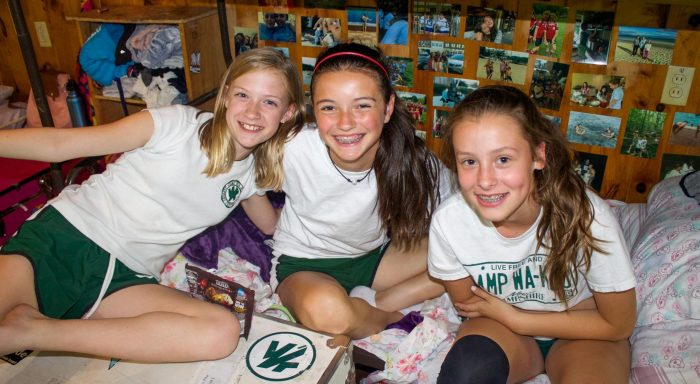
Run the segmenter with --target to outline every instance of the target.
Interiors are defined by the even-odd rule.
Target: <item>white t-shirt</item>
[[[284,178],[283,189],[286,195],[286,200],[274,236],[274,252],[295,257],[318,259],[327,258],[350,258],[362,256],[384,244],[388,239],[386,232],[382,227],[377,205],[377,184],[374,170],[363,180],[354,185],[342,177],[332,164],[327,147],[320,137],[316,127],[308,125],[286,144],[284,156]],[[449,175],[443,166],[441,186],[445,196],[449,193]],[[366,172],[343,172],[349,179],[354,180],[362,178]]]
[[[536,221],[526,232],[515,238],[506,238],[499,234],[491,222],[483,222],[467,204],[460,192],[445,200],[434,214],[429,235],[428,269],[431,276],[444,280],[452,281],[472,276],[476,284],[490,293],[519,308],[542,311],[565,311],[565,306],[548,287],[543,271],[543,266],[548,256],[541,248],[535,255],[536,241],[536,232],[541,216]],[[634,288],[636,282],[626,243],[616,218],[603,199],[588,190],[588,196],[592,203],[595,219],[591,228],[593,236],[605,242],[598,243],[608,254],[593,252],[589,272],[578,270],[578,285],[565,288],[569,306],[573,306],[592,295],[591,290],[598,292],[619,292]]]
[[[241,201],[255,194],[263,194],[255,186],[254,159],[252,155],[235,163],[229,172],[210,178],[201,173],[209,160],[200,148],[198,127],[212,117],[212,113],[199,113],[194,107],[176,105],[149,110],[154,122],[154,133],[144,146],[125,153],[102,173],[94,175],[81,184],[67,187],[50,203],[69,221],[85,235],[135,272],[158,277],[163,266],[187,240],[205,229],[222,221]]]

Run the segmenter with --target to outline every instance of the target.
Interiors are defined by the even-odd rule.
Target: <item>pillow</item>
[[[700,319],[700,207],[695,200],[685,196],[679,185],[680,176],[663,180],[657,184],[649,195],[647,205],[647,216],[631,251],[633,264],[637,281],[637,293],[638,307],[637,326],[650,325],[658,323],[691,319]]]
[[[617,218],[628,246],[628,250],[632,248],[638,238],[639,232],[646,218],[647,210],[647,205],[638,203],[627,203],[615,200],[608,200],[606,201]]]

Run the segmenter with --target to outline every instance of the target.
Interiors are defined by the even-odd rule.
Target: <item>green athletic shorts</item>
[[[18,254],[26,257],[33,265],[35,287],[39,309],[43,314],[52,318],[77,319],[93,306],[99,295],[109,263],[110,255],[80,232],[71,224],[52,206],[47,206],[33,219],[25,222],[14,237],[1,249],[0,254]],[[115,271],[105,296],[127,287],[142,284],[157,284],[156,278],[150,276],[137,274],[116,259]]]
[[[279,285],[286,278],[295,272],[306,271],[320,272],[329,275],[339,282],[348,293],[357,286],[366,286],[371,287],[380,262],[388,245],[388,243],[383,246],[375,249],[367,254],[357,258],[310,259],[293,257],[285,255],[281,255],[278,259],[278,263],[276,267],[276,278]]]
[[[558,339],[556,339],[544,340],[535,339],[535,340],[540,350],[544,360],[546,360],[548,354],[550,350],[553,345]]]

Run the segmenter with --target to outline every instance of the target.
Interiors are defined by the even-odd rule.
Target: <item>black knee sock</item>
[[[509,373],[509,364],[506,354],[500,346],[489,338],[479,335],[467,335],[456,342],[448,353],[443,363],[437,380],[437,384],[473,383],[478,384],[501,384],[506,383]]]

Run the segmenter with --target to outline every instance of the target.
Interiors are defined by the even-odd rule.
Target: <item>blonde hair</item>
[[[580,267],[590,269],[590,260],[593,252],[606,253],[601,247],[601,240],[594,237],[591,231],[591,225],[594,219],[593,207],[586,193],[586,186],[573,169],[570,150],[566,143],[561,130],[543,116],[529,97],[517,88],[506,86],[487,86],[478,89],[468,95],[455,109],[448,120],[445,129],[443,149],[443,159],[455,175],[457,168],[453,140],[455,127],[463,121],[477,120],[488,114],[507,115],[516,121],[521,128],[522,135],[529,143],[533,158],[537,157],[535,148],[544,142],[545,148],[545,167],[541,170],[535,170],[535,191],[531,197],[542,206],[543,212],[537,230],[537,250],[541,247],[549,252],[544,268],[550,288],[563,303],[568,304],[565,292],[566,279],[571,278],[575,287],[579,275],[573,272]]]
[[[285,87],[290,105],[294,107],[294,116],[280,125],[276,133],[268,140],[258,145],[252,152],[255,158],[256,185],[260,188],[280,189],[283,181],[282,162],[284,145],[291,131],[298,131],[303,126],[305,115],[302,87],[296,66],[280,52],[272,48],[258,48],[241,53],[229,67],[224,75],[219,87],[214,108],[214,115],[212,119],[200,127],[199,136],[202,150],[208,157],[209,161],[203,172],[210,178],[229,171],[235,161],[235,148],[232,135],[226,120],[226,93],[230,85],[238,78],[250,72],[259,71],[274,71],[281,75],[285,82],[279,86]]]

